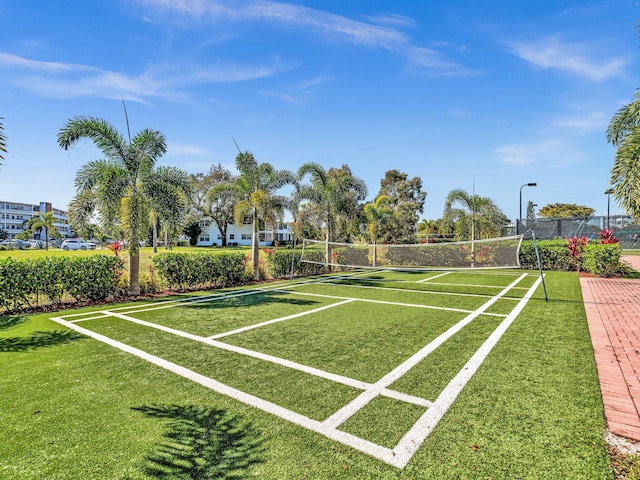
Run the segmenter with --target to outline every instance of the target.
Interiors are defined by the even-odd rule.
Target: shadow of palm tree
[[[18,352],[30,350],[43,347],[49,347],[64,344],[69,342],[87,337],[75,332],[63,330],[58,331],[34,332],[32,335],[23,337],[16,337],[0,338],[0,352]]]
[[[256,305],[264,305],[273,303],[308,306],[319,303],[313,300],[298,298],[286,297],[287,294],[282,292],[266,292],[260,294],[236,297],[224,298],[220,299],[212,298],[210,302],[194,303],[185,304],[184,306],[189,308],[204,309],[217,309],[246,307]]]
[[[25,316],[21,315],[4,315],[0,317],[0,330],[5,330],[16,326],[25,321]]]
[[[251,425],[242,423],[237,417],[228,417],[223,410],[217,410],[209,407],[173,405],[131,407],[149,416],[168,420],[169,428],[164,435],[166,440],[159,445],[153,453],[147,456],[145,470],[148,475],[163,479],[215,479],[238,480],[244,478],[252,466],[262,461],[262,442],[258,433],[252,430]]]

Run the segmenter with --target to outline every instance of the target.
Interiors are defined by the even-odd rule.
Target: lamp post
[[[520,198],[519,209],[519,216],[516,227],[516,234],[519,234],[519,226],[522,220],[522,189],[525,187],[533,187],[537,186],[537,183],[525,183],[527,184],[523,184],[520,188],[520,195],[519,200]]]
[[[609,188],[611,189],[608,189],[604,192],[607,196],[607,229],[610,229],[610,196],[612,192],[613,194],[613,189]]]

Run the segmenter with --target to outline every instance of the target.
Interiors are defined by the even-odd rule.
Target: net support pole
[[[294,275],[294,268],[295,252],[297,237],[294,236],[293,245],[292,255],[290,271],[290,280],[292,280]],[[303,247],[304,249],[304,244]]]
[[[539,250],[537,244],[536,238],[535,236],[535,232],[532,230],[531,232],[534,245],[534,248],[536,255],[537,262],[539,270],[545,298],[545,301],[548,302],[548,298],[546,286],[540,258]]]

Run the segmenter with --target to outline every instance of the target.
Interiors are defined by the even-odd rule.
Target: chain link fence
[[[524,239],[531,239],[533,229],[537,240],[578,237],[598,238],[598,233],[608,227],[614,229],[614,235],[619,241],[623,249],[640,249],[640,225],[632,221],[631,216],[625,215],[613,215],[609,216],[595,216],[588,219],[578,218],[548,219],[550,218],[523,219],[517,228],[519,232],[524,234]],[[516,233],[516,224],[509,227],[513,235]]]

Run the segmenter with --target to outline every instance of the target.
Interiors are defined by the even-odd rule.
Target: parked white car
[[[65,239],[60,246],[63,250],[87,250],[96,248],[96,244],[92,242],[86,242],[82,239]]]

